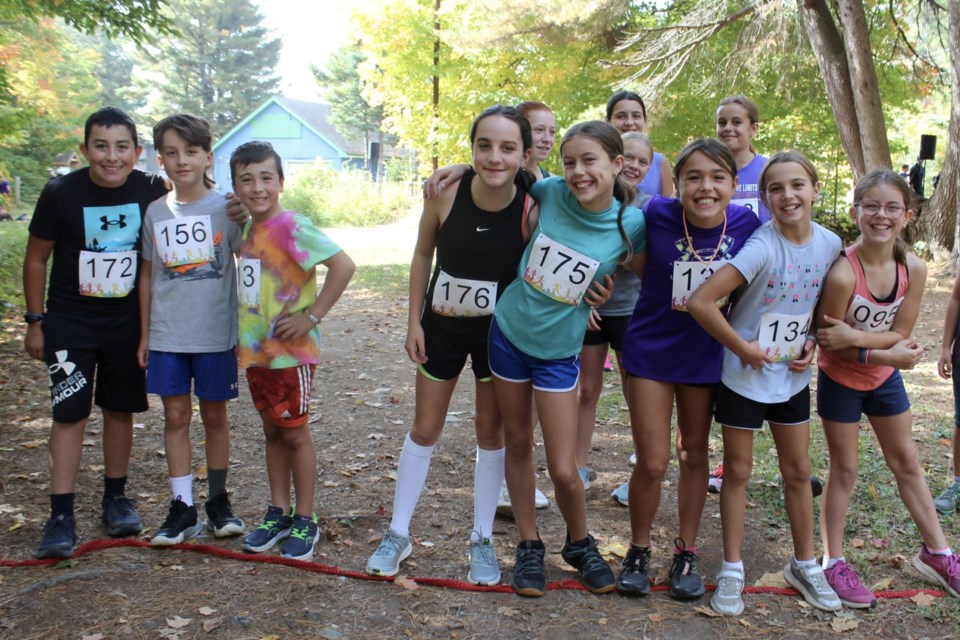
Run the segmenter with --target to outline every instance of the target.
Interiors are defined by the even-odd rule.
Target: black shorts
[[[630,320],[631,316],[601,316],[599,324],[601,330],[597,331],[586,331],[583,342],[583,346],[600,345],[608,343],[612,346],[615,352],[622,353],[625,333]]]
[[[755,401],[734,392],[721,382],[717,388],[715,406],[715,420],[723,426],[753,430],[758,430],[762,428],[764,420],[778,424],[790,425],[808,422],[810,418],[810,395],[809,386],[805,386],[802,390],[784,402],[771,404]]]
[[[457,378],[463,370],[469,355],[472,369],[477,380],[489,380],[492,376],[488,360],[487,331],[477,334],[473,340],[465,340],[460,337],[454,338],[435,325],[428,325],[424,323],[424,346],[428,361],[417,368],[426,376],[437,381],[447,381]]]
[[[145,386],[145,372],[138,364],[136,354],[140,336],[140,320],[137,314],[127,313],[112,317],[94,317],[72,316],[48,313],[43,322],[45,357],[49,372],[53,419],[58,422],[70,423],[85,419],[90,415],[93,400],[101,409],[129,413],[146,411],[148,407]]]

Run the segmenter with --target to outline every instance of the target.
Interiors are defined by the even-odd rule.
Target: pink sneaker
[[[832,568],[824,570],[827,581],[837,594],[843,605],[854,609],[871,608],[877,603],[873,593],[862,584],[854,569],[841,559]]]
[[[924,544],[920,552],[913,558],[913,565],[923,576],[935,582],[955,597],[960,597],[960,558],[954,553],[947,555],[935,555],[930,553]]]

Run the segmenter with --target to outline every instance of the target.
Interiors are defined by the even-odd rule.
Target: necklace
[[[691,250],[692,254],[696,260],[703,264],[707,264],[715,260],[719,254],[723,245],[728,220],[727,218],[726,209],[724,209],[723,218],[723,226],[717,246],[709,260],[702,259],[695,249],[692,239],[689,232],[688,225],[685,213],[682,214],[685,237]]]

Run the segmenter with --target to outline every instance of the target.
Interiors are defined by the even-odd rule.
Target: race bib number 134
[[[765,354],[777,362],[794,360],[800,356],[808,333],[810,321],[810,315],[798,315],[767,313],[762,316],[759,337],[759,345]]]

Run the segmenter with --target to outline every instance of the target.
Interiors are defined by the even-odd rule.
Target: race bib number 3
[[[238,292],[239,304],[249,307],[259,307],[261,303],[261,261],[257,259],[238,258]]]
[[[769,313],[762,315],[759,338],[759,346],[767,356],[777,362],[794,360],[800,356],[809,329],[810,315],[797,315]]]
[[[438,315],[452,317],[470,317],[487,316],[493,314],[496,300],[498,283],[494,282],[456,278],[441,270],[439,274],[434,288],[431,306],[432,311]]]
[[[879,305],[857,294],[849,306],[845,321],[854,328],[862,331],[880,333],[890,330],[903,300],[902,296],[891,304]]]
[[[136,279],[138,255],[136,251],[109,252],[105,253],[97,252],[81,251],[79,261],[79,295],[104,298],[125,297],[132,291]]]
[[[574,306],[578,305],[588,289],[600,265],[599,261],[587,256],[549,238],[541,233],[535,241],[526,266],[523,279],[535,289],[557,301]]]
[[[167,268],[190,264],[204,263],[213,261],[215,257],[211,220],[209,216],[195,216],[197,217],[179,218],[157,222],[154,226],[156,248],[162,264]]]
[[[716,260],[705,263],[697,261],[677,261],[673,262],[672,297],[672,306],[674,310],[687,312],[686,304],[693,292],[697,290],[712,274],[726,264],[727,260]],[[725,296],[716,303],[718,307],[726,306],[729,296]]]

